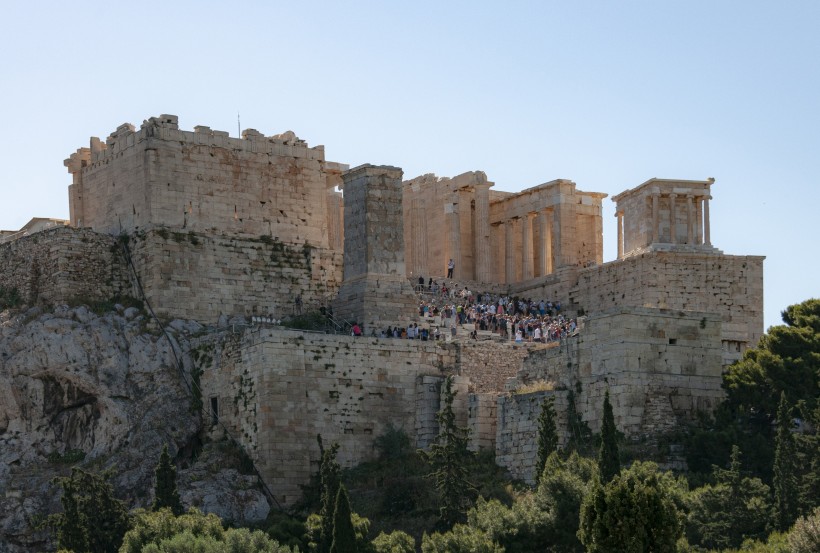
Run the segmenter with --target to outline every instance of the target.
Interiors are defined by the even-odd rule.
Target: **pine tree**
[[[539,422],[538,439],[538,455],[535,475],[536,485],[540,482],[545,465],[549,455],[557,450],[558,444],[558,438],[555,419],[554,398],[550,397],[545,397],[542,403],[541,410],[538,421]]]
[[[612,407],[609,398],[609,391],[607,390],[605,394],[603,409],[603,416],[601,432],[601,444],[599,452],[598,461],[602,484],[606,484],[620,472],[620,467],[619,454],[617,442],[617,432],[614,421],[614,417]]]
[[[321,491],[322,506],[320,512],[322,519],[321,539],[319,545],[320,552],[325,553],[330,551],[333,538],[333,529],[336,500],[341,484],[341,467],[335,459],[340,445],[334,442],[328,449],[323,449],[320,469]]]
[[[176,468],[172,462],[168,453],[167,443],[163,448],[159,461],[155,469],[155,499],[152,506],[152,510],[156,511],[162,508],[170,508],[174,515],[179,516],[183,511],[181,502],[176,483]]]
[[[465,519],[465,514],[471,503],[475,488],[467,479],[468,472],[467,465],[470,455],[468,448],[469,433],[467,429],[457,426],[452,406],[456,392],[452,391],[453,377],[449,375],[445,380],[442,396],[443,406],[437,415],[440,431],[430,448],[429,452],[424,454],[433,469],[427,476],[434,479],[440,502],[440,518],[443,523],[450,526]]]
[[[777,429],[775,459],[773,470],[773,483],[775,503],[775,525],[779,531],[787,531],[797,517],[798,483],[796,477],[797,468],[795,464],[796,452],[796,444],[791,429],[792,419],[790,409],[784,392],[781,393],[777,417]]]
[[[351,517],[351,509],[348,495],[346,489],[343,484],[340,484],[336,498],[333,516],[332,544],[330,549],[330,553],[356,553],[357,548],[355,532]]]
[[[56,483],[62,487],[64,512],[50,517],[50,522],[57,528],[58,547],[79,552],[114,553],[118,551],[129,523],[128,513],[123,503],[114,496],[113,489],[108,480],[110,472],[99,474],[90,473],[75,467],[70,476],[55,479]]]

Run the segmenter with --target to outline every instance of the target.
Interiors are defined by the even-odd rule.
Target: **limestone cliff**
[[[187,504],[203,507],[234,519],[264,518],[268,510],[263,494],[252,489],[254,482],[223,468],[218,455],[208,454],[207,467],[190,461],[198,443],[201,416],[191,409],[191,395],[176,365],[170,342],[160,333],[147,332],[145,317],[135,307],[98,315],[83,307],[62,307],[47,312],[37,307],[24,312],[0,312],[0,552],[43,550],[49,540],[47,532],[32,530],[31,519],[60,509],[58,489],[49,482],[55,476],[68,473],[72,462],[82,458],[81,464],[94,470],[115,467],[114,488],[129,508],[149,505],[153,491],[153,471],[163,444],[182,462],[180,490]],[[169,330],[187,373],[193,364],[187,354],[192,334],[202,329],[196,323],[173,322]],[[230,511],[219,513],[220,503]],[[196,481],[195,486],[182,483]]]

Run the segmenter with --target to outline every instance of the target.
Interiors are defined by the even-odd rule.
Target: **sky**
[[[518,191],[558,178],[572,179],[580,190],[617,194],[653,177],[702,180],[712,176],[711,242],[729,255],[764,255],[765,327],[779,323],[782,308],[820,295],[820,248],[817,244],[820,213],[820,2],[795,0],[788,2],[667,0],[495,2],[468,1],[288,1],[41,2],[2,0],[7,18],[0,40],[0,159],[6,168],[0,198],[0,229],[17,230],[33,217],[67,217],[69,175],[61,162],[95,135],[103,140],[121,124],[167,113],[178,115],[181,130],[203,125],[237,136],[237,122],[270,136],[291,129],[311,146],[323,144],[329,161],[399,166],[407,179],[430,172],[447,177],[474,170],[485,171],[497,190]],[[616,258],[614,202],[604,199],[605,262]]]

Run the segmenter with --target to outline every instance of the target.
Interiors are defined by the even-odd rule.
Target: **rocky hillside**
[[[49,547],[49,533],[33,529],[32,522],[42,515],[60,510],[58,488],[50,482],[55,475],[68,474],[73,463],[95,471],[114,467],[114,486],[129,508],[150,505],[153,488],[153,471],[164,443],[180,465],[180,491],[185,502],[234,520],[265,518],[269,507],[255,485],[255,478],[244,477],[231,466],[229,446],[208,447],[203,455],[199,443],[201,417],[192,407],[192,397],[178,369],[170,343],[161,332],[148,332],[145,315],[135,308],[117,306],[117,310],[99,315],[85,307],[59,307],[49,311],[37,307],[24,311],[0,311],[0,552],[34,551]],[[186,372],[191,372],[192,361],[187,354],[193,336],[204,334],[198,323],[175,321],[167,328]]]

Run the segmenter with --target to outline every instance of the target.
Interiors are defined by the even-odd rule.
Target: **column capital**
[[[670,193],[668,196],[672,199],[674,199],[678,197],[678,194],[674,193]]]

